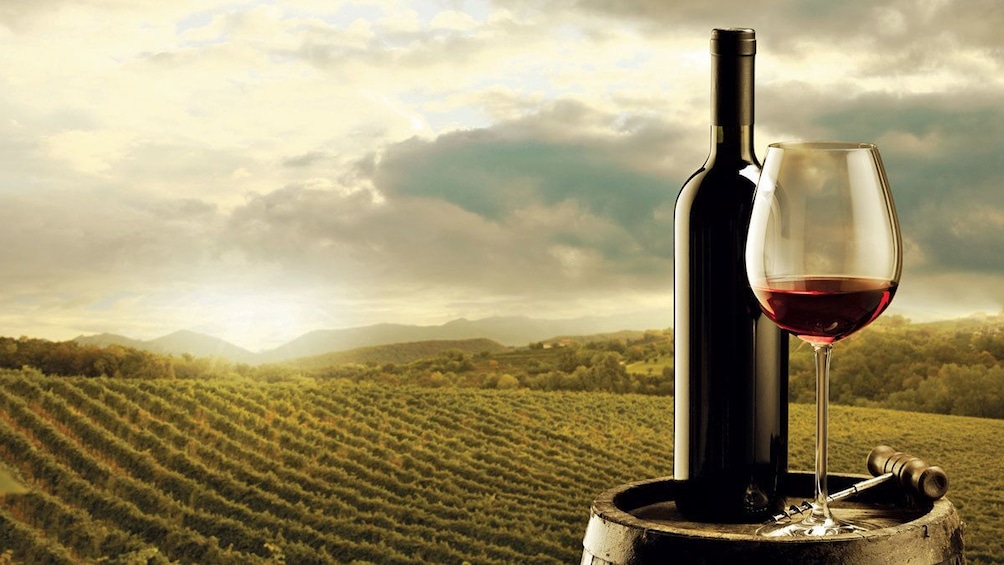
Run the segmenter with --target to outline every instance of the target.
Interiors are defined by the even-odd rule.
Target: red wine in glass
[[[898,285],[895,281],[857,277],[780,277],[766,279],[766,286],[753,286],[754,293],[763,307],[765,314],[779,326],[807,342],[814,344],[833,343],[859,330],[877,318],[890,303]]]

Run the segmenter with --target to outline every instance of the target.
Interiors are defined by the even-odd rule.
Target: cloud
[[[994,1],[773,2],[762,6],[738,0],[703,3],[567,0],[541,5],[521,0],[482,3],[430,2],[403,7],[383,2],[325,3],[308,0],[240,5],[223,2],[65,2],[51,0],[0,7],[0,64],[5,69],[0,101],[0,304],[0,330],[16,333],[32,328],[139,332],[151,337],[182,327],[224,329],[229,321],[249,329],[291,313],[267,341],[300,329],[389,321],[443,322],[450,317],[516,313],[573,315],[605,309],[668,308],[671,285],[673,209],[677,192],[708,151],[708,37],[712,26],[747,25],[758,29],[757,151],[771,140],[818,138],[876,140],[889,171],[907,243],[905,280],[893,306],[939,304],[955,312],[1002,305],[1002,174],[996,165],[1004,136],[1004,41],[996,28],[1003,8]],[[953,276],[971,280],[972,298],[943,291]]]
[[[955,270],[1003,272],[998,259],[1004,247],[1004,231],[1000,219],[1004,214],[1004,196],[998,188],[1004,183],[1004,171],[989,164],[997,162],[1004,133],[1004,116],[999,105],[999,97],[977,93],[960,96],[954,93],[910,96],[873,95],[832,105],[828,111],[820,109],[816,123],[834,138],[872,140],[878,143],[886,165],[904,232],[918,245],[924,259],[914,264],[916,270]],[[907,266],[911,266],[911,257],[906,256]]]
[[[440,304],[480,295],[485,302],[514,301],[522,313],[540,312],[542,301],[579,305],[581,296],[618,297],[624,294],[668,297],[671,286],[672,209],[681,176],[657,165],[663,152],[680,142],[665,123],[636,124],[597,136],[595,123],[620,119],[579,105],[571,109],[561,103],[534,116],[484,129],[450,133],[431,140],[414,138],[386,148],[380,155],[358,162],[355,177],[358,187],[315,188],[297,184],[251,198],[230,215],[225,242],[254,264],[270,264],[301,279],[353,290],[360,299],[419,296]],[[594,303],[609,307],[609,298]]]
[[[752,3],[739,0],[678,4],[652,0],[630,0],[612,3],[601,0],[564,0],[549,6],[549,12],[553,14],[592,12],[603,16],[644,21],[648,30],[653,33],[666,33],[684,29],[743,26],[766,30],[785,44],[810,44],[820,41],[834,48],[845,46],[849,48],[872,44],[883,47],[910,48],[936,45],[939,37],[954,36],[964,44],[998,49],[1004,42],[996,27],[1004,14],[1004,7],[994,0],[975,0],[970,2],[894,0],[882,2],[855,0],[839,3],[783,0],[767,3]],[[537,5],[526,0],[500,0],[501,4],[516,10],[535,11]],[[876,53],[876,58],[889,53]]]
[[[643,258],[639,262],[668,260],[671,241],[665,235],[672,228],[667,223],[682,173],[664,166],[662,156],[673,151],[674,145],[682,142],[663,121],[636,123],[571,102],[559,102],[532,116],[484,129],[446,134],[431,142],[414,139],[386,150],[372,175],[371,184],[388,197],[421,197],[444,201],[503,227],[549,211],[565,219],[554,222],[547,231],[535,234],[538,246],[558,245],[577,246],[599,254],[612,270],[631,273],[635,259]]]
[[[180,276],[200,264],[211,251],[218,224],[215,207],[196,200],[137,200],[107,191],[99,192],[83,190],[72,192],[53,192],[1,197],[0,204],[0,262],[5,265],[0,279],[8,283],[33,279],[42,286],[52,286],[67,291],[93,284],[99,286],[107,276],[149,281],[165,275]]]

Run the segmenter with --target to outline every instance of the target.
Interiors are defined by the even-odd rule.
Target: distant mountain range
[[[653,325],[654,316],[650,313],[594,317],[559,320],[543,320],[526,317],[493,317],[476,320],[458,319],[438,326],[425,326],[394,324],[380,324],[355,328],[312,331],[276,348],[260,352],[252,352],[222,339],[186,330],[179,331],[151,340],[138,340],[115,334],[99,334],[74,338],[77,343],[105,346],[115,344],[162,354],[188,354],[198,357],[220,357],[236,362],[255,364],[279,362],[372,346],[438,340],[461,340],[483,338],[510,346],[524,345],[561,336],[580,336],[628,330],[662,329],[667,326]]]
[[[257,359],[259,355],[222,339],[186,330],[181,330],[162,337],[150,340],[138,340],[115,334],[107,333],[85,336],[79,336],[73,340],[78,343],[105,347],[111,345],[117,345],[164,354],[180,355],[185,353],[198,357],[221,357],[235,362],[254,363],[262,362]]]

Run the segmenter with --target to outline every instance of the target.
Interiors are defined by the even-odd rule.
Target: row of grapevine
[[[370,483],[370,487],[386,489],[382,499],[392,501],[395,506],[412,508],[399,525],[406,526],[412,519],[435,520],[437,515],[422,516],[413,509],[436,503],[450,503],[448,489],[455,488],[462,478],[456,475],[435,476],[437,469],[434,464],[423,465],[407,451],[415,448],[406,444],[394,445],[388,434],[375,434],[358,426],[358,422],[373,422],[377,420],[356,414],[349,414],[336,426],[323,426],[314,416],[333,423],[335,416],[316,404],[311,404],[313,415],[299,413],[294,424],[289,418],[274,422],[274,427],[280,431],[283,443],[305,453],[321,451],[326,452],[331,448],[340,448],[346,451],[337,458],[324,457],[323,462],[326,466],[338,465],[351,472],[353,483]],[[459,524],[444,524],[448,531],[454,531],[474,521],[471,516],[461,514]],[[483,538],[502,535],[489,529],[479,535]],[[536,542],[531,538],[522,539],[522,546],[532,546]],[[339,461],[345,458],[353,460],[357,465],[349,467]],[[432,491],[421,484],[429,480],[438,487]],[[464,502],[463,498],[455,498],[456,504],[450,505],[459,510]],[[470,487],[483,488],[481,484],[467,483]],[[330,433],[316,433],[326,428]],[[438,460],[444,460],[443,453],[439,453]],[[331,443],[332,433],[338,438]],[[507,543],[518,541],[509,539]]]
[[[350,539],[377,545],[386,542],[385,537],[398,535],[393,529],[384,532],[371,528],[366,528],[354,521],[341,520],[311,512],[314,503],[295,487],[287,487],[285,483],[254,475],[238,464],[211,468],[162,446],[160,450],[152,452],[155,458],[171,466],[178,472],[191,477],[200,477],[204,491],[197,496],[219,496],[228,501],[241,501],[213,509],[219,514],[239,517],[241,522],[262,525],[266,530],[281,531],[287,540],[293,540],[315,547],[322,547],[327,551],[343,553],[345,547],[352,545]],[[325,532],[335,530],[343,534],[342,539],[332,540]],[[386,560],[387,555],[381,555],[381,560]]]
[[[604,460],[622,461],[612,453],[562,435],[539,416],[557,407],[534,399],[529,406],[512,406],[528,398],[483,396],[484,406],[467,395],[439,395],[429,391],[340,384],[299,388],[284,384],[49,378],[28,374],[7,374],[3,378],[0,402],[7,416],[7,432],[50,462],[31,461],[12,448],[0,453],[33,488],[32,496],[10,497],[3,504],[23,531],[58,540],[62,552],[83,561],[155,547],[157,559],[187,563],[256,562],[281,555],[290,562],[447,562],[507,563],[531,558],[538,562],[563,562],[576,553],[591,497],[608,483],[610,472],[601,468]],[[78,511],[78,520],[45,521],[43,506]],[[498,429],[506,420],[506,411],[527,425]],[[550,423],[578,415],[557,413],[546,416]],[[553,466],[540,466],[541,453],[555,461]],[[59,488],[62,483],[72,485],[74,494]],[[105,533],[81,536],[76,530]]]
[[[381,461],[367,460],[367,453],[362,450],[351,450],[346,452],[347,461],[337,460],[329,460],[331,472],[327,474],[328,484],[347,486],[366,494],[363,498],[353,492],[352,496],[355,508],[377,510],[376,516],[382,516],[388,513],[397,514],[394,528],[379,530],[380,534],[386,536],[397,536],[400,530],[415,529],[413,538],[418,540],[430,535],[438,534],[440,530],[421,524],[410,525],[411,517],[417,514],[421,516],[423,512],[395,491],[400,490],[397,482],[385,480],[381,473],[384,469]],[[279,434],[278,441],[282,443],[284,453],[308,452],[321,453],[328,447],[314,443],[307,444],[290,433]],[[319,499],[312,507],[329,508],[328,502]],[[226,419],[209,423],[215,426],[229,427]],[[211,406],[215,402],[214,397],[207,397],[202,399],[206,406]],[[314,489],[325,489],[309,477],[299,479],[314,482]],[[283,427],[281,419],[272,423],[276,431]],[[228,406],[219,406],[218,412],[228,412]],[[436,521],[437,515],[429,515],[426,520]],[[253,438],[245,439],[251,443],[262,443]],[[396,545],[407,544],[407,540],[398,540]]]
[[[156,486],[136,478],[124,470],[124,466],[140,469],[140,474],[148,472],[151,464],[147,455],[132,451],[115,438],[87,424],[86,420],[74,417],[75,410],[68,409],[49,393],[40,390],[28,381],[18,381],[8,388],[31,398],[30,402],[6,392],[0,394],[4,408],[20,429],[21,433],[35,443],[31,457],[21,457],[21,471],[48,493],[64,501],[68,506],[81,508],[100,524],[155,544],[170,558],[187,562],[211,561],[237,563],[238,559],[225,559],[216,541],[179,523],[181,512],[177,510],[175,501]],[[36,527],[45,517],[45,513],[37,513],[30,516]],[[94,449],[103,444],[109,448],[102,452]],[[81,558],[95,557],[84,553]]]

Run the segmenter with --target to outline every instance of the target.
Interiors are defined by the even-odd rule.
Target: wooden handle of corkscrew
[[[874,448],[869,455],[867,461],[868,469],[874,477],[887,473],[893,473],[902,485],[915,495],[928,500],[936,500],[945,495],[949,486],[949,481],[946,473],[941,467],[929,465],[919,458],[905,453],[899,452],[888,446],[881,445]]]

